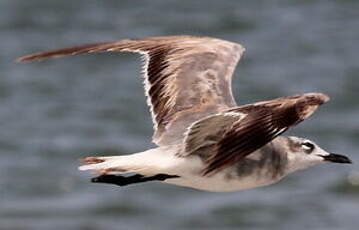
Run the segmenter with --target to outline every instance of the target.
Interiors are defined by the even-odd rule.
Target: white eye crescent
[[[304,141],[301,145],[304,150],[309,153],[313,151],[315,147],[316,146],[312,143],[307,141],[305,143]]]

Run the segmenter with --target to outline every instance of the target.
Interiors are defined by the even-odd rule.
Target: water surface
[[[310,229],[357,229],[359,222],[359,189],[355,182],[359,169],[358,165],[324,165],[293,174],[274,186],[232,193],[210,193],[155,183],[122,188],[106,185],[89,184],[90,175],[77,171],[78,158],[90,155],[113,155],[137,152],[151,147],[152,125],[143,95],[139,56],[128,54],[94,54],[41,62],[18,64],[12,61],[17,57],[30,52],[90,42],[149,36],[184,34],[213,36],[242,43],[247,50],[235,73],[233,85],[236,99],[241,104],[304,92],[318,91],[329,94],[333,100],[324,106],[309,120],[290,131],[290,135],[305,136],[315,141],[328,150],[349,155],[354,162],[359,162],[359,80],[359,34],[358,1],[239,1],[235,0],[219,1],[162,1],[158,0],[146,1],[115,0],[99,1],[40,1],[1,0],[0,5],[0,28],[1,34],[0,59],[0,229],[31,229],[35,230],[56,229]]]

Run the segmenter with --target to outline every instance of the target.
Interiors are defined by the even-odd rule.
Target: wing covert
[[[280,98],[230,109],[221,114],[217,114],[201,120],[191,125],[185,139],[182,155],[199,154],[206,161],[207,167],[203,172],[204,176],[220,170],[234,164],[271,141],[291,127],[306,119],[316,110],[318,106],[329,100],[328,96],[318,93],[310,93],[306,94]],[[200,149],[205,148],[205,153]],[[206,154],[205,158],[202,154]]]
[[[117,51],[138,52],[144,56],[144,63],[143,67],[145,91],[153,120],[155,132],[153,138],[153,142],[159,145],[177,144],[181,142],[187,127],[195,121],[211,114],[217,113],[230,108],[236,105],[231,88],[232,75],[236,65],[245,49],[239,44],[213,38],[185,36],[166,36],[149,38],[125,40],[92,44],[36,53],[19,58],[18,61],[28,61],[94,52]]]

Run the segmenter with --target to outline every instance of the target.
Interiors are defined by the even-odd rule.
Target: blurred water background
[[[109,185],[90,184],[88,174],[77,171],[78,158],[90,155],[105,155],[126,154],[143,150],[151,147],[152,126],[143,95],[140,73],[140,58],[132,54],[93,54],[40,62],[19,64],[12,61],[17,57],[32,52],[82,43],[151,36],[183,34],[213,36],[242,43],[247,50],[235,73],[234,82],[234,94],[239,104],[306,92],[317,91],[329,94],[332,99],[311,118],[292,130],[289,134],[308,137],[330,151],[346,154],[359,163],[359,64],[359,1],[352,0],[314,1],[307,0],[239,1],[153,0],[149,1],[117,0],[95,1],[88,0],[66,1],[44,0],[0,0],[0,7],[0,205],[0,230],[36,230],[59,229],[77,230],[116,229],[351,229],[359,229],[359,165],[323,165],[293,174],[276,185],[245,191],[230,193],[211,193],[156,183],[151,183],[121,188]]]

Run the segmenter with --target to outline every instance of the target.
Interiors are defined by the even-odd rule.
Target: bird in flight
[[[219,192],[235,191],[273,184],[292,172],[326,162],[351,163],[349,157],[327,152],[310,140],[291,136],[281,136],[285,131],[311,116],[318,107],[330,99],[327,95],[320,93],[308,93],[238,106],[233,97],[231,86],[233,72],[245,49],[239,44],[215,38],[187,36],[163,36],[90,44],[30,54],[17,59],[21,62],[96,52],[133,52],[142,54],[144,62],[143,67],[144,87],[154,126],[153,141],[158,147],[138,153],[120,156],[102,156],[86,157],[81,160],[80,170],[89,170],[97,175],[91,182],[115,184],[121,186],[149,181],[156,181],[203,190]]]

